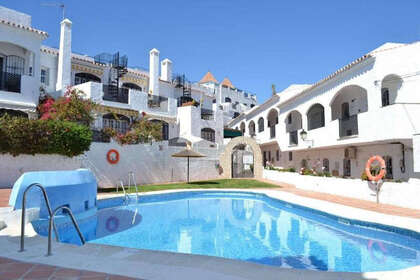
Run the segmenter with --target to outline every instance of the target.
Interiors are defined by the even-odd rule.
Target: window
[[[119,133],[125,134],[129,129],[129,118],[122,115],[116,115],[116,119],[113,114],[107,114],[103,116],[103,127],[106,128],[111,128],[115,130]]]
[[[289,145],[298,145],[298,135],[297,131],[293,131],[289,133]]]
[[[382,106],[384,107],[390,105],[390,101],[389,90],[388,88],[382,88],[381,90],[382,102]]]
[[[388,156],[384,156],[383,158],[384,158],[386,166],[386,173],[385,178],[388,179],[393,179],[393,172],[392,157]]]
[[[44,68],[42,69],[41,70],[41,78],[40,76],[41,83],[48,86],[49,84],[49,69]]]
[[[293,159],[293,153],[291,152],[289,152],[289,161],[292,161]]]
[[[346,103],[342,103],[341,108],[341,117],[344,121],[345,120],[349,119],[350,115],[349,107],[349,103],[345,102]]]
[[[268,151],[268,158],[270,162],[272,162],[271,153],[271,151]]]
[[[280,159],[280,153],[278,149],[276,152],[276,161],[279,161]]]
[[[329,167],[329,160],[325,158],[324,160],[323,158],[323,164],[324,172],[329,172],[330,168]]]
[[[96,82],[101,83],[101,79],[98,77],[92,74],[88,73],[76,73],[75,76],[75,85],[82,84],[88,82]]]
[[[292,123],[292,114],[289,114],[288,116],[287,123],[290,124]]]
[[[232,98],[226,97],[225,98],[225,102],[231,103],[232,102],[231,99]]]
[[[6,72],[12,74],[23,75],[24,73],[24,68],[25,62],[24,58],[17,56],[11,55],[6,58]]]
[[[308,130],[316,129],[317,128],[324,127],[325,123],[324,114],[324,108],[323,106],[319,104],[314,104],[309,110],[307,115],[308,121]]]
[[[266,167],[267,158],[267,154],[265,150],[263,153],[263,166]]]
[[[343,176],[348,177],[352,176],[351,175],[351,160],[349,159],[344,159],[343,162]]]
[[[201,131],[201,138],[202,138],[206,140],[211,142],[215,142],[215,131],[213,129],[209,128],[203,128]]]
[[[261,117],[258,121],[258,132],[263,132],[264,130],[264,119]]]

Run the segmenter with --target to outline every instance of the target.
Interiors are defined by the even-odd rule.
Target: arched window
[[[232,102],[231,99],[232,98],[226,97],[225,98],[225,102],[227,102],[231,103]]]
[[[264,130],[264,121],[263,117],[260,117],[258,121],[258,132],[263,132]]]
[[[400,76],[393,74],[389,75],[388,75],[382,80],[381,91],[382,106],[384,107],[395,103],[396,101],[398,91],[401,87],[403,82],[402,78]]]
[[[111,128],[118,132],[119,133],[125,134],[129,129],[130,119],[127,117],[123,115],[118,115],[110,113],[109,114],[105,114],[103,117],[103,127],[106,128]]]
[[[320,104],[314,104],[308,111],[307,115],[308,123],[308,130],[316,129],[317,128],[323,127],[325,126],[324,107]]]
[[[243,121],[240,125],[240,129],[242,133],[242,135],[245,135],[246,130],[245,129],[245,124]]]
[[[135,90],[142,91],[142,88],[136,84],[132,83],[123,83],[122,87]]]
[[[250,121],[249,126],[249,132],[250,136],[254,136],[255,134],[255,125],[254,121]]]
[[[255,104],[251,104],[250,107],[251,108],[255,107]]]
[[[101,83],[101,79],[98,77],[92,74],[88,73],[76,73],[75,76],[75,85],[82,84],[88,82],[96,82]]]
[[[324,159],[323,160],[323,171],[326,172],[330,172],[329,164],[329,160],[326,158]]]
[[[215,130],[214,130],[210,128],[203,128],[201,131],[201,138],[205,139],[206,140],[211,142],[215,142]]]

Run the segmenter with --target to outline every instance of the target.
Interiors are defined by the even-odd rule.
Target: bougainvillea
[[[160,141],[162,138],[162,127],[161,123],[157,122],[152,122],[147,119],[144,113],[143,118],[133,121],[129,129],[126,133],[122,134],[111,128],[104,128],[103,132],[107,135],[112,138],[121,145],[132,144],[145,143],[149,143],[153,141]]]
[[[64,96],[59,98],[55,100],[51,97],[48,96],[43,99],[38,107],[39,114],[41,120],[58,120],[74,122],[85,125],[89,126],[94,120],[93,113],[94,108],[95,110],[96,104],[92,100],[84,98],[84,93],[77,89],[68,88]]]

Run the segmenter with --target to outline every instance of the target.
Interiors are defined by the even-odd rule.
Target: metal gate
[[[237,149],[232,152],[232,178],[253,178],[254,176],[254,157],[252,152],[250,151],[239,149]]]

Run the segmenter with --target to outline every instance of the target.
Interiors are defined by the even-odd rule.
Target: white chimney
[[[154,95],[159,95],[159,51],[155,48],[150,51],[149,68],[149,93],[153,94]]]
[[[58,63],[57,78],[56,89],[57,91],[61,90],[65,90],[66,87],[71,85],[71,32],[72,22],[68,19],[64,19],[61,23],[59,52]]]
[[[172,61],[168,59],[164,59],[161,63],[161,79],[165,81],[170,82],[172,79]]]

